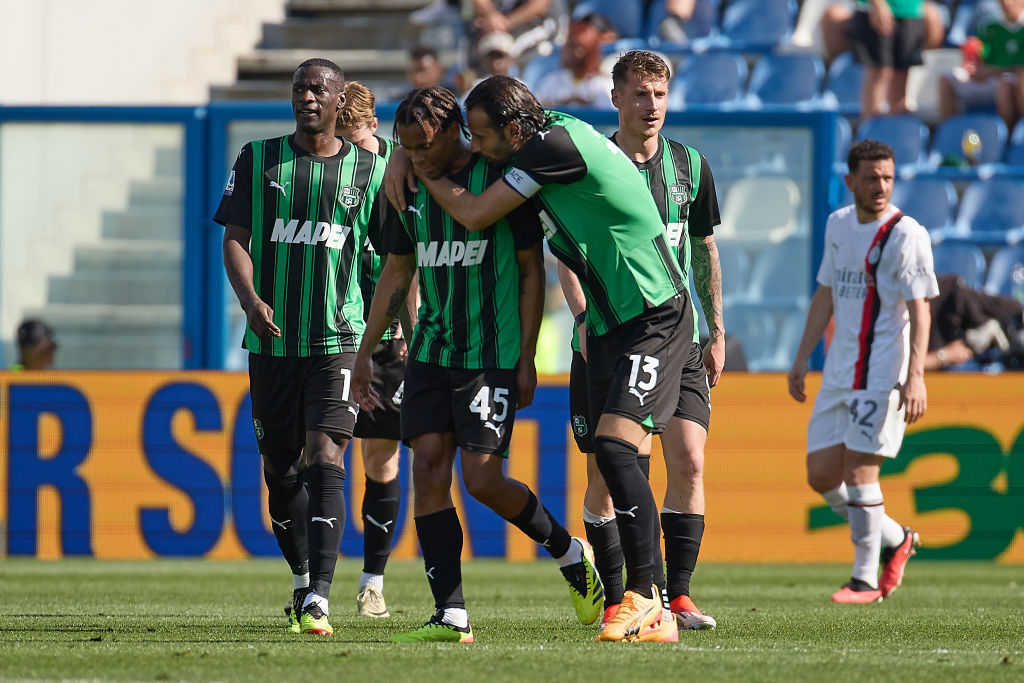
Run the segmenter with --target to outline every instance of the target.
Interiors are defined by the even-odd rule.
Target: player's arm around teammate
[[[518,408],[528,407],[532,402],[537,383],[537,375],[535,363],[536,348],[544,309],[544,266],[542,242],[538,242],[527,250],[516,250],[516,261],[519,268],[519,311],[521,340],[520,347],[520,356],[517,372],[518,394]]]

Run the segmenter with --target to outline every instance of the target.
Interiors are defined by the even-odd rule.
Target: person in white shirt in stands
[[[533,93],[544,108],[561,107],[586,107],[607,110],[613,109],[609,95],[613,85],[610,74],[601,71],[602,56],[600,45],[615,33],[610,23],[603,15],[592,13],[574,19],[570,26],[567,40],[562,52],[562,68],[542,77]]]
[[[818,287],[810,303],[805,330],[788,378],[789,392],[799,403],[806,400],[804,381],[810,355],[834,317],[834,332],[826,357],[822,381],[808,426],[807,445],[808,482],[836,512],[848,520],[855,552],[852,579],[831,597],[836,603],[870,603],[885,599],[901,584],[906,564],[920,542],[917,532],[886,515],[878,476],[884,459],[898,456],[906,425],[919,419],[928,407],[924,373],[930,327],[929,299],[939,295],[929,237],[924,227],[889,202],[894,182],[894,153],[891,147],[875,140],[863,140],[850,149],[846,182],[855,202],[834,212],[827,220],[823,258],[817,275]],[[885,565],[879,578],[880,551]]]

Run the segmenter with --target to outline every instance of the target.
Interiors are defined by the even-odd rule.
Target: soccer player
[[[597,416],[594,444],[595,460],[609,488],[620,533],[627,574],[626,589],[618,611],[597,637],[602,640],[679,640],[674,618],[664,610],[653,582],[653,527],[658,513],[649,484],[638,462],[638,448],[650,433],[663,431],[676,405],[687,346],[674,343],[679,336],[690,339],[694,322],[686,288],[649,189],[621,150],[586,123],[560,112],[546,112],[524,85],[512,78],[495,76],[476,86],[466,99],[467,120],[475,149],[495,165],[511,164],[500,183],[470,191],[446,178],[419,177],[431,196],[459,222],[472,231],[480,230],[527,202],[539,214],[551,251],[579,277],[587,305],[585,318],[591,415]],[[395,191],[405,173],[398,173],[395,154],[389,164],[396,164],[386,188],[392,204],[403,207],[406,201]]]
[[[361,453],[366,476],[364,497],[361,511],[364,533],[364,562],[357,595],[357,613],[364,617],[385,618],[389,615],[383,595],[383,576],[390,553],[400,509],[401,493],[399,466],[400,413],[398,403],[405,372],[406,340],[398,320],[394,320],[384,333],[373,354],[373,363],[378,370],[374,378],[374,387],[380,397],[380,405],[372,410],[359,412],[353,435],[361,440]],[[371,90],[357,80],[345,83],[345,103],[339,115],[337,133],[350,142],[387,160],[395,141],[377,136],[378,120],[375,113],[375,99]],[[364,320],[368,318],[370,304],[384,261],[367,237],[362,255],[361,293],[364,305]],[[413,286],[405,310],[408,320],[415,320],[416,294]]]
[[[690,578],[694,570],[704,529],[703,457],[710,421],[710,387],[717,384],[724,366],[725,350],[721,290],[721,270],[712,229],[721,222],[713,178],[706,159],[695,150],[659,135],[664,124],[670,71],[668,65],[654,53],[637,50],[621,56],[612,69],[612,103],[618,111],[619,129],[611,138],[640,171],[654,199],[671,249],[675,254],[685,281],[692,263],[697,292],[709,324],[710,340],[702,352],[696,325],[683,371],[677,407],[665,431],[660,436],[667,469],[667,488],[659,523],[664,536],[667,571],[667,599],[679,625],[686,629],[712,629],[717,621],[701,613],[689,596]],[[610,498],[592,457],[588,455],[588,486],[584,501],[584,522],[606,589],[606,621],[613,615],[621,591],[611,594],[623,561]],[[573,365],[570,375],[570,406],[575,435],[583,453],[588,440],[585,397],[586,393],[585,360],[578,347],[585,305],[576,277],[564,266],[560,275],[571,308],[581,324],[574,333]],[[655,580],[660,579],[660,533],[655,533]],[[649,454],[640,457],[641,467],[649,473]],[[649,443],[640,450],[649,453]]]
[[[930,327],[929,299],[938,295],[929,236],[922,226],[889,202],[894,180],[894,152],[889,146],[871,139],[856,143],[849,152],[846,182],[855,202],[832,213],[827,221],[824,254],[817,276],[818,287],[811,300],[804,332],[788,378],[789,393],[800,403],[806,400],[804,381],[809,357],[833,317],[835,324],[822,379],[808,426],[807,463],[809,485],[823,496],[834,510],[849,521],[855,555],[851,581],[831,597],[837,603],[865,603],[881,601],[900,585],[906,564],[920,543],[918,533],[886,516],[878,472],[885,458],[897,457],[906,425],[922,417],[927,407],[924,367]],[[880,550],[885,562],[878,576]]]
[[[413,447],[414,504],[416,529],[437,612],[426,624],[412,632],[393,635],[394,642],[473,641],[461,583],[462,530],[450,493],[455,452],[460,448],[464,483],[469,493],[547,549],[567,580],[579,620],[591,624],[601,615],[603,589],[587,542],[571,537],[528,487],[503,473],[516,410],[531,404],[536,382],[534,356],[543,306],[543,264],[540,226],[534,213],[520,210],[473,233],[449,216],[426,190],[419,191],[401,214],[391,211],[385,229],[388,257],[375,294],[366,333],[356,360],[354,379],[355,394],[363,405],[370,403],[371,350],[403,301],[417,269],[423,302],[411,346],[401,410],[402,438]],[[464,145],[465,124],[456,96],[445,88],[433,87],[410,92],[396,110],[396,137],[423,177],[449,177],[479,191],[501,179],[502,172]]]
[[[345,519],[343,456],[359,410],[350,393],[352,363],[364,326],[360,282],[362,246],[372,228],[378,229],[384,160],[335,136],[336,120],[344,101],[342,69],[325,59],[303,61],[293,75],[291,101],[297,129],[291,135],[245,144],[235,163],[214,220],[226,227],[223,243],[225,270],[249,322],[242,345],[248,350],[253,422],[264,469],[273,532],[293,574],[293,606],[289,614],[292,631],[331,635],[328,599]]]

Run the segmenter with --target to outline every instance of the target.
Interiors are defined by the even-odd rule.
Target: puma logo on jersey
[[[271,188],[279,190],[282,196],[286,196],[287,187],[290,185],[290,181],[286,181],[283,186],[275,181],[270,181],[269,185]]]
[[[487,421],[484,426],[494,431],[499,439],[503,438],[502,437],[501,430],[501,425],[494,425],[491,421]]]
[[[271,517],[272,524],[283,529],[287,529],[289,524],[293,520],[285,520],[282,522],[275,520]]]
[[[314,245],[322,243],[327,247],[333,249],[341,249],[352,231],[351,226],[328,223],[324,221],[305,220],[300,226],[298,219],[292,219],[286,224],[282,218],[277,218],[272,231],[270,239],[273,242]]]
[[[545,140],[547,133],[548,135],[551,131],[549,130],[545,130],[543,131],[539,131],[537,132],[537,136],[541,138],[542,141]]]
[[[623,511],[613,507],[613,510],[616,514],[636,518],[635,512],[638,508],[638,506],[634,506],[628,510]]]
[[[351,413],[356,416],[358,416],[358,408],[354,406],[350,405],[348,407],[347,405],[347,410]]]
[[[426,575],[430,580],[434,580],[433,572],[436,568],[436,566],[431,566],[430,568],[425,571]]]
[[[380,529],[386,533],[389,533],[388,525],[392,525],[394,523],[393,520],[389,520],[383,523],[377,521],[370,515],[366,513],[365,519],[374,526]]]
[[[476,240],[468,242],[456,241],[443,241],[445,242],[432,241],[426,244],[421,242],[417,244],[417,260],[420,267],[439,267],[454,266],[460,264],[466,267],[478,265],[482,263],[488,244],[486,240]]]
[[[411,206],[411,205],[406,208],[407,211],[416,214],[417,218],[422,219],[422,209],[419,207]]]
[[[631,387],[629,392],[637,397],[641,406],[643,406],[646,398],[650,392],[649,391],[641,393],[636,389]]]
[[[337,521],[337,517],[325,518],[317,516],[311,517],[311,522],[321,522],[326,524],[333,529],[333,522]]]

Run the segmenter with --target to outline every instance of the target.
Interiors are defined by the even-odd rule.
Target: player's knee
[[[447,490],[451,482],[451,464],[443,458],[432,457],[424,451],[416,451],[412,466],[414,484],[417,491],[422,490],[428,491],[438,489]]]
[[[364,469],[367,476],[374,481],[385,483],[391,481],[398,476],[398,466],[399,454],[396,443],[392,446],[393,442],[376,440],[368,441],[363,440],[362,447]]]
[[[704,453],[702,449],[685,449],[679,453],[677,457],[671,458],[666,458],[667,477],[671,480],[694,482],[702,481],[704,466]]]
[[[839,486],[842,482],[841,478],[837,479],[822,472],[809,470],[807,474],[807,481],[812,490],[822,494]]]
[[[501,493],[504,477],[500,471],[496,472],[484,467],[469,467],[463,466],[463,481],[469,494],[478,501],[485,502],[492,500]]]
[[[268,491],[268,503],[272,517],[275,510],[286,506],[293,499],[302,492],[303,486],[300,474],[293,471],[283,475],[279,475],[264,469],[264,478]]]

